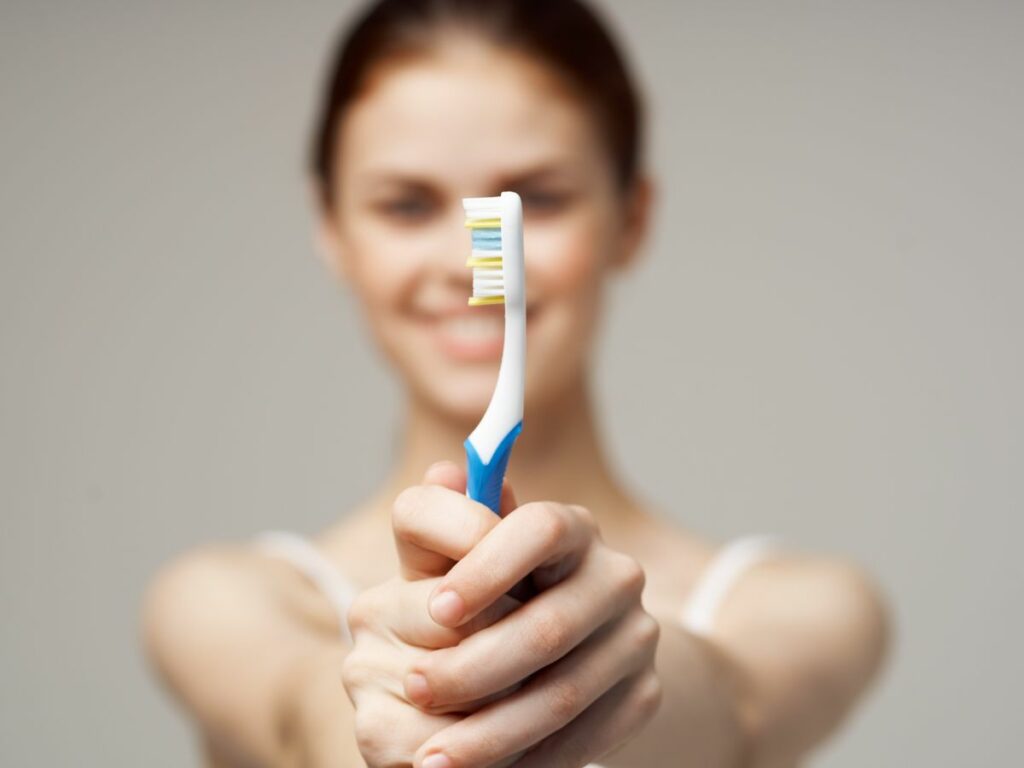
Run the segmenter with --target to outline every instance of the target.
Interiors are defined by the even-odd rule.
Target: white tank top
[[[689,631],[702,636],[711,632],[718,607],[737,580],[752,566],[779,548],[779,537],[759,534],[735,538],[721,547],[700,575],[678,617],[680,624]],[[347,623],[348,609],[359,590],[308,538],[290,531],[272,530],[258,534],[256,544],[260,550],[288,561],[314,584],[334,606],[337,615],[340,634],[346,643],[351,644],[352,640]],[[584,768],[603,768],[595,763],[590,763]]]

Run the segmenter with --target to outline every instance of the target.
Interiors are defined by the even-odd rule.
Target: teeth
[[[503,335],[503,320],[501,316],[489,313],[473,311],[465,314],[447,318],[441,321],[440,326],[444,332],[454,337],[469,341],[486,340]]]

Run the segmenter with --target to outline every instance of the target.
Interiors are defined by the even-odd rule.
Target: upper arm
[[[254,567],[253,554],[226,547],[206,547],[187,552],[164,566],[151,582],[144,599],[142,625],[146,652],[163,681],[198,721],[221,759],[234,764],[283,764],[288,761],[289,731],[294,729],[295,702],[301,698],[295,687],[308,676],[309,661],[330,646],[336,653],[342,649],[319,638],[288,615]]]
[[[758,765],[790,764],[824,739],[836,728],[878,673],[886,655],[889,632],[887,611],[880,590],[861,568],[842,560],[797,557],[760,565],[736,586],[734,595],[726,602],[714,635],[746,674],[752,687],[744,715]]]

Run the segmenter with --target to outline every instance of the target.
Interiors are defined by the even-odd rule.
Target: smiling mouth
[[[504,342],[504,311],[502,305],[493,305],[468,309],[436,316],[430,323],[432,332],[442,352],[452,358],[469,361],[491,361],[500,359]],[[533,307],[527,306],[527,327],[529,331],[531,319],[536,313]]]
[[[477,342],[503,338],[504,328],[503,315],[492,312],[483,312],[473,311],[440,318],[436,323],[438,330],[457,340],[468,342]]]

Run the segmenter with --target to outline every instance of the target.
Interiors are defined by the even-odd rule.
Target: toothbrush
[[[463,198],[463,205],[466,215],[465,226],[472,231],[472,253],[466,265],[473,268],[473,293],[467,302],[472,306],[504,304],[504,342],[497,382],[490,402],[481,420],[465,441],[467,460],[467,495],[499,514],[502,484],[512,445],[522,428],[525,374],[525,277],[523,243],[522,204],[518,193],[505,191],[499,197]]]

